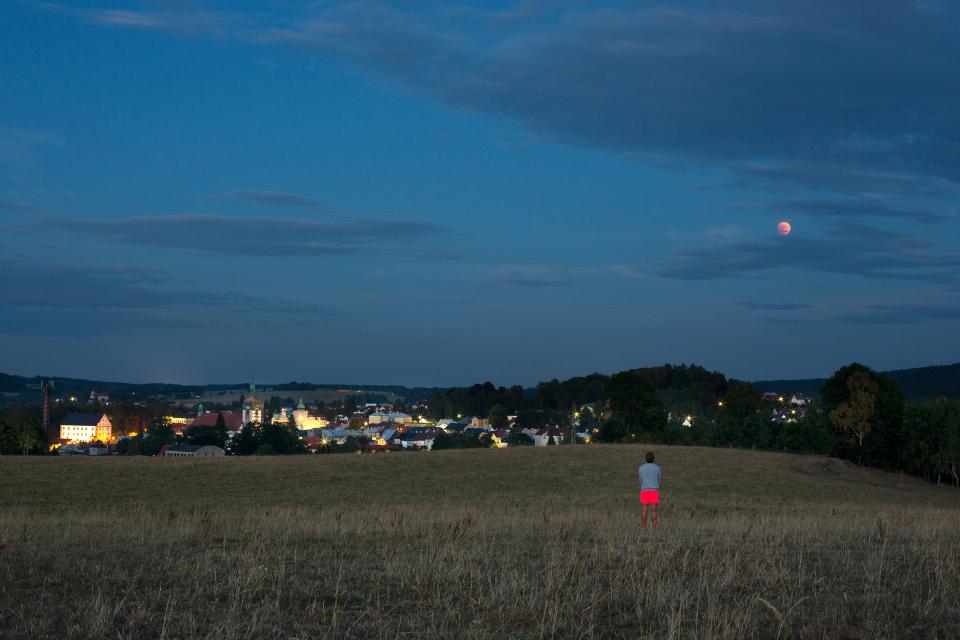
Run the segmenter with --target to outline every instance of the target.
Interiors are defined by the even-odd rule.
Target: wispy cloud
[[[909,220],[926,224],[947,220],[948,216],[942,213],[931,212],[917,206],[909,207],[900,206],[867,196],[860,197],[842,197],[811,199],[778,200],[753,206],[770,211],[778,212],[786,216],[798,214],[826,218],[862,220],[872,218],[881,218]]]
[[[572,283],[568,280],[560,279],[517,276],[497,278],[492,283],[494,287],[502,287],[532,289],[553,289],[570,287]]]
[[[803,271],[852,275],[875,279],[898,280],[923,280],[945,283],[956,281],[960,273],[960,254],[936,252],[931,244],[912,235],[854,223],[833,227],[828,236],[769,238],[685,248],[657,272],[661,277],[683,280],[705,280],[734,277],[756,276],[778,269],[795,269]]]
[[[236,321],[237,314],[262,318],[268,316],[329,315],[332,311],[329,306],[301,302],[291,303],[245,292],[215,292],[171,287],[165,273],[133,267],[94,267],[81,264],[56,263],[46,264],[2,258],[0,268],[4,274],[4,313],[0,315],[0,333],[40,335],[87,335],[151,329],[177,329],[219,326]]]
[[[246,42],[295,47],[389,77],[456,106],[514,120],[536,136],[660,161],[724,169],[741,180],[798,189],[863,194],[867,184],[956,191],[960,178],[960,134],[954,118],[960,98],[960,60],[955,49],[960,6],[945,2],[932,9],[913,2],[889,2],[882,12],[870,12],[830,0],[795,3],[759,3],[752,0],[732,0],[720,8],[683,0],[661,7],[631,3],[524,3],[505,10],[466,5],[452,11],[447,3],[425,1],[412,7],[373,1],[312,4],[281,12],[216,12],[189,6],[168,9],[76,9],[44,4],[106,27],[224,35]]]
[[[844,323],[862,325],[900,325],[925,324],[931,321],[960,320],[960,306],[953,304],[872,304],[866,306],[864,310],[839,316],[835,319]]]
[[[743,301],[738,303],[739,305],[752,310],[759,311],[792,311],[803,310],[812,308],[811,305],[799,303],[770,303]]]
[[[4,202],[0,201],[0,210],[6,211],[23,212],[37,212],[42,210],[42,208],[33,204],[22,203]]]
[[[168,9],[84,8],[49,2],[33,2],[35,6],[49,12],[70,15],[85,22],[105,27],[141,30],[160,31],[183,36],[193,36],[209,34],[222,35],[234,33],[239,29],[252,23],[255,14],[208,10],[185,3],[180,7],[173,3]]]
[[[309,211],[326,212],[332,212],[333,208],[319,200],[291,193],[285,192],[244,189],[234,189],[221,194],[203,194],[207,199],[222,200],[247,201],[270,206],[288,208],[295,208]]]
[[[56,221],[59,228],[112,241],[242,257],[257,256],[310,256],[356,254],[411,256],[426,258],[450,259],[449,252],[442,250],[431,251],[413,242],[446,230],[443,226],[430,222],[414,220],[357,220],[335,223],[302,218],[284,218],[194,214],[176,214],[104,219],[86,219],[64,218]]]

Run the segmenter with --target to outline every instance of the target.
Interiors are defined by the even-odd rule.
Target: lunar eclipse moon
[[[777,233],[782,236],[786,236],[790,234],[792,229],[791,224],[786,221],[780,221],[777,225]]]

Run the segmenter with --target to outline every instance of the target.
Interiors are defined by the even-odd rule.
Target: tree
[[[201,426],[191,427],[187,430],[186,439],[189,444],[202,446],[211,445],[226,449],[226,443],[228,435],[224,419],[222,413],[219,413],[214,427],[206,426]]]
[[[619,440],[637,440],[644,434],[658,439],[666,425],[666,412],[652,385],[640,374],[634,371],[627,371],[613,375],[605,390],[610,409],[623,422]],[[612,429],[607,429],[607,435],[613,435]]]
[[[147,434],[132,439],[138,446],[138,451],[139,455],[155,456],[159,454],[161,448],[165,445],[177,442],[177,436],[170,427],[167,419],[162,416],[156,416],[152,422]]]
[[[848,377],[846,382],[849,393],[849,399],[841,404],[830,413],[831,422],[841,431],[850,433],[857,439],[858,445],[862,451],[864,439],[872,431],[874,414],[876,410],[877,393],[878,387],[869,374],[864,371],[857,371]]]
[[[487,416],[490,422],[490,426],[496,429],[504,428],[507,424],[507,408],[501,404],[494,404],[489,410]]]
[[[718,446],[761,447],[769,446],[772,441],[772,434],[770,430],[770,420],[759,415],[762,403],[760,394],[750,383],[731,381],[723,400],[723,406],[719,408],[714,421],[713,444]]]
[[[945,478],[953,485],[960,485],[960,399],[937,398],[907,405],[904,413],[902,463],[905,470],[940,484]]]
[[[47,441],[42,429],[40,410],[36,407],[16,405],[2,409],[0,413],[0,453],[11,454],[20,454],[41,453],[45,451]]]
[[[253,455],[261,443],[257,433],[260,427],[258,423],[247,423],[234,435],[229,444],[230,452],[235,455]]]
[[[512,430],[509,434],[507,440],[507,444],[512,447],[517,446],[531,446],[535,444],[533,438],[519,430]]]
[[[854,363],[837,370],[821,388],[821,402],[825,413],[841,438],[838,439],[837,454],[843,457],[857,459],[860,463],[892,469],[900,467],[902,458],[901,449],[903,425],[903,396],[893,381],[861,364]],[[874,396],[873,412],[866,424],[857,421],[856,410],[866,411],[867,407],[863,405],[855,406],[858,402],[848,382],[851,377],[859,373],[865,374],[876,387],[875,391],[862,375],[854,385],[859,393]],[[863,429],[862,439],[852,431],[846,430],[831,415],[845,403],[849,405],[836,416],[846,425],[860,424]],[[863,395],[858,400],[864,401]]]

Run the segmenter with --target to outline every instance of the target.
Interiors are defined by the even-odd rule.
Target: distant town
[[[228,456],[412,452],[475,448],[539,447],[625,443],[726,447],[829,455],[880,468],[905,471],[937,482],[960,484],[960,449],[956,417],[960,411],[960,364],[883,373],[853,362],[822,380],[745,382],[694,364],[665,365],[543,381],[532,387],[497,386],[488,381],[466,387],[410,388],[400,386],[320,385],[295,381],[270,385],[211,385],[191,387],[168,384],[99,383],[80,379],[0,375],[0,454],[79,456],[219,457]]]
[[[577,405],[566,419],[539,426],[522,427],[518,422],[520,416],[496,410],[484,416],[459,414],[448,418],[434,418],[430,401],[420,401],[407,405],[402,402],[355,402],[353,398],[329,404],[319,400],[308,406],[302,398],[272,396],[266,401],[261,399],[266,393],[252,384],[245,392],[236,391],[238,400],[219,403],[222,407],[207,409],[203,403],[184,400],[166,406],[149,420],[149,426],[141,420],[136,431],[124,431],[114,424],[111,394],[93,389],[83,403],[76,395],[66,399],[74,407],[82,408],[64,413],[49,449],[65,456],[89,455],[94,456],[133,453],[130,446],[136,439],[164,438],[155,455],[167,457],[208,457],[239,453],[281,454],[275,446],[260,444],[254,452],[237,450],[246,429],[251,437],[268,426],[295,437],[301,445],[292,448],[301,453],[322,453],[331,451],[376,452],[403,450],[430,450],[434,448],[536,446],[591,443],[601,433],[598,418],[603,411],[596,402]],[[767,392],[761,395],[770,422],[777,424],[792,424],[803,418],[812,402],[805,395]],[[704,416],[668,413],[667,420],[684,429],[691,429]],[[133,414],[149,413],[149,401],[133,401]],[[725,402],[721,398],[716,405],[721,410]],[[349,395],[352,390],[339,390]]]

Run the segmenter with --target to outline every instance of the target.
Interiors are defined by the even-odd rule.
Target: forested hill
[[[943,396],[952,397],[960,397],[960,363],[941,365],[889,371],[882,374],[894,381],[907,399],[918,399]],[[753,381],[753,385],[761,392],[769,391],[793,393],[799,392],[811,396],[817,395],[826,378],[813,378],[813,379]]]

